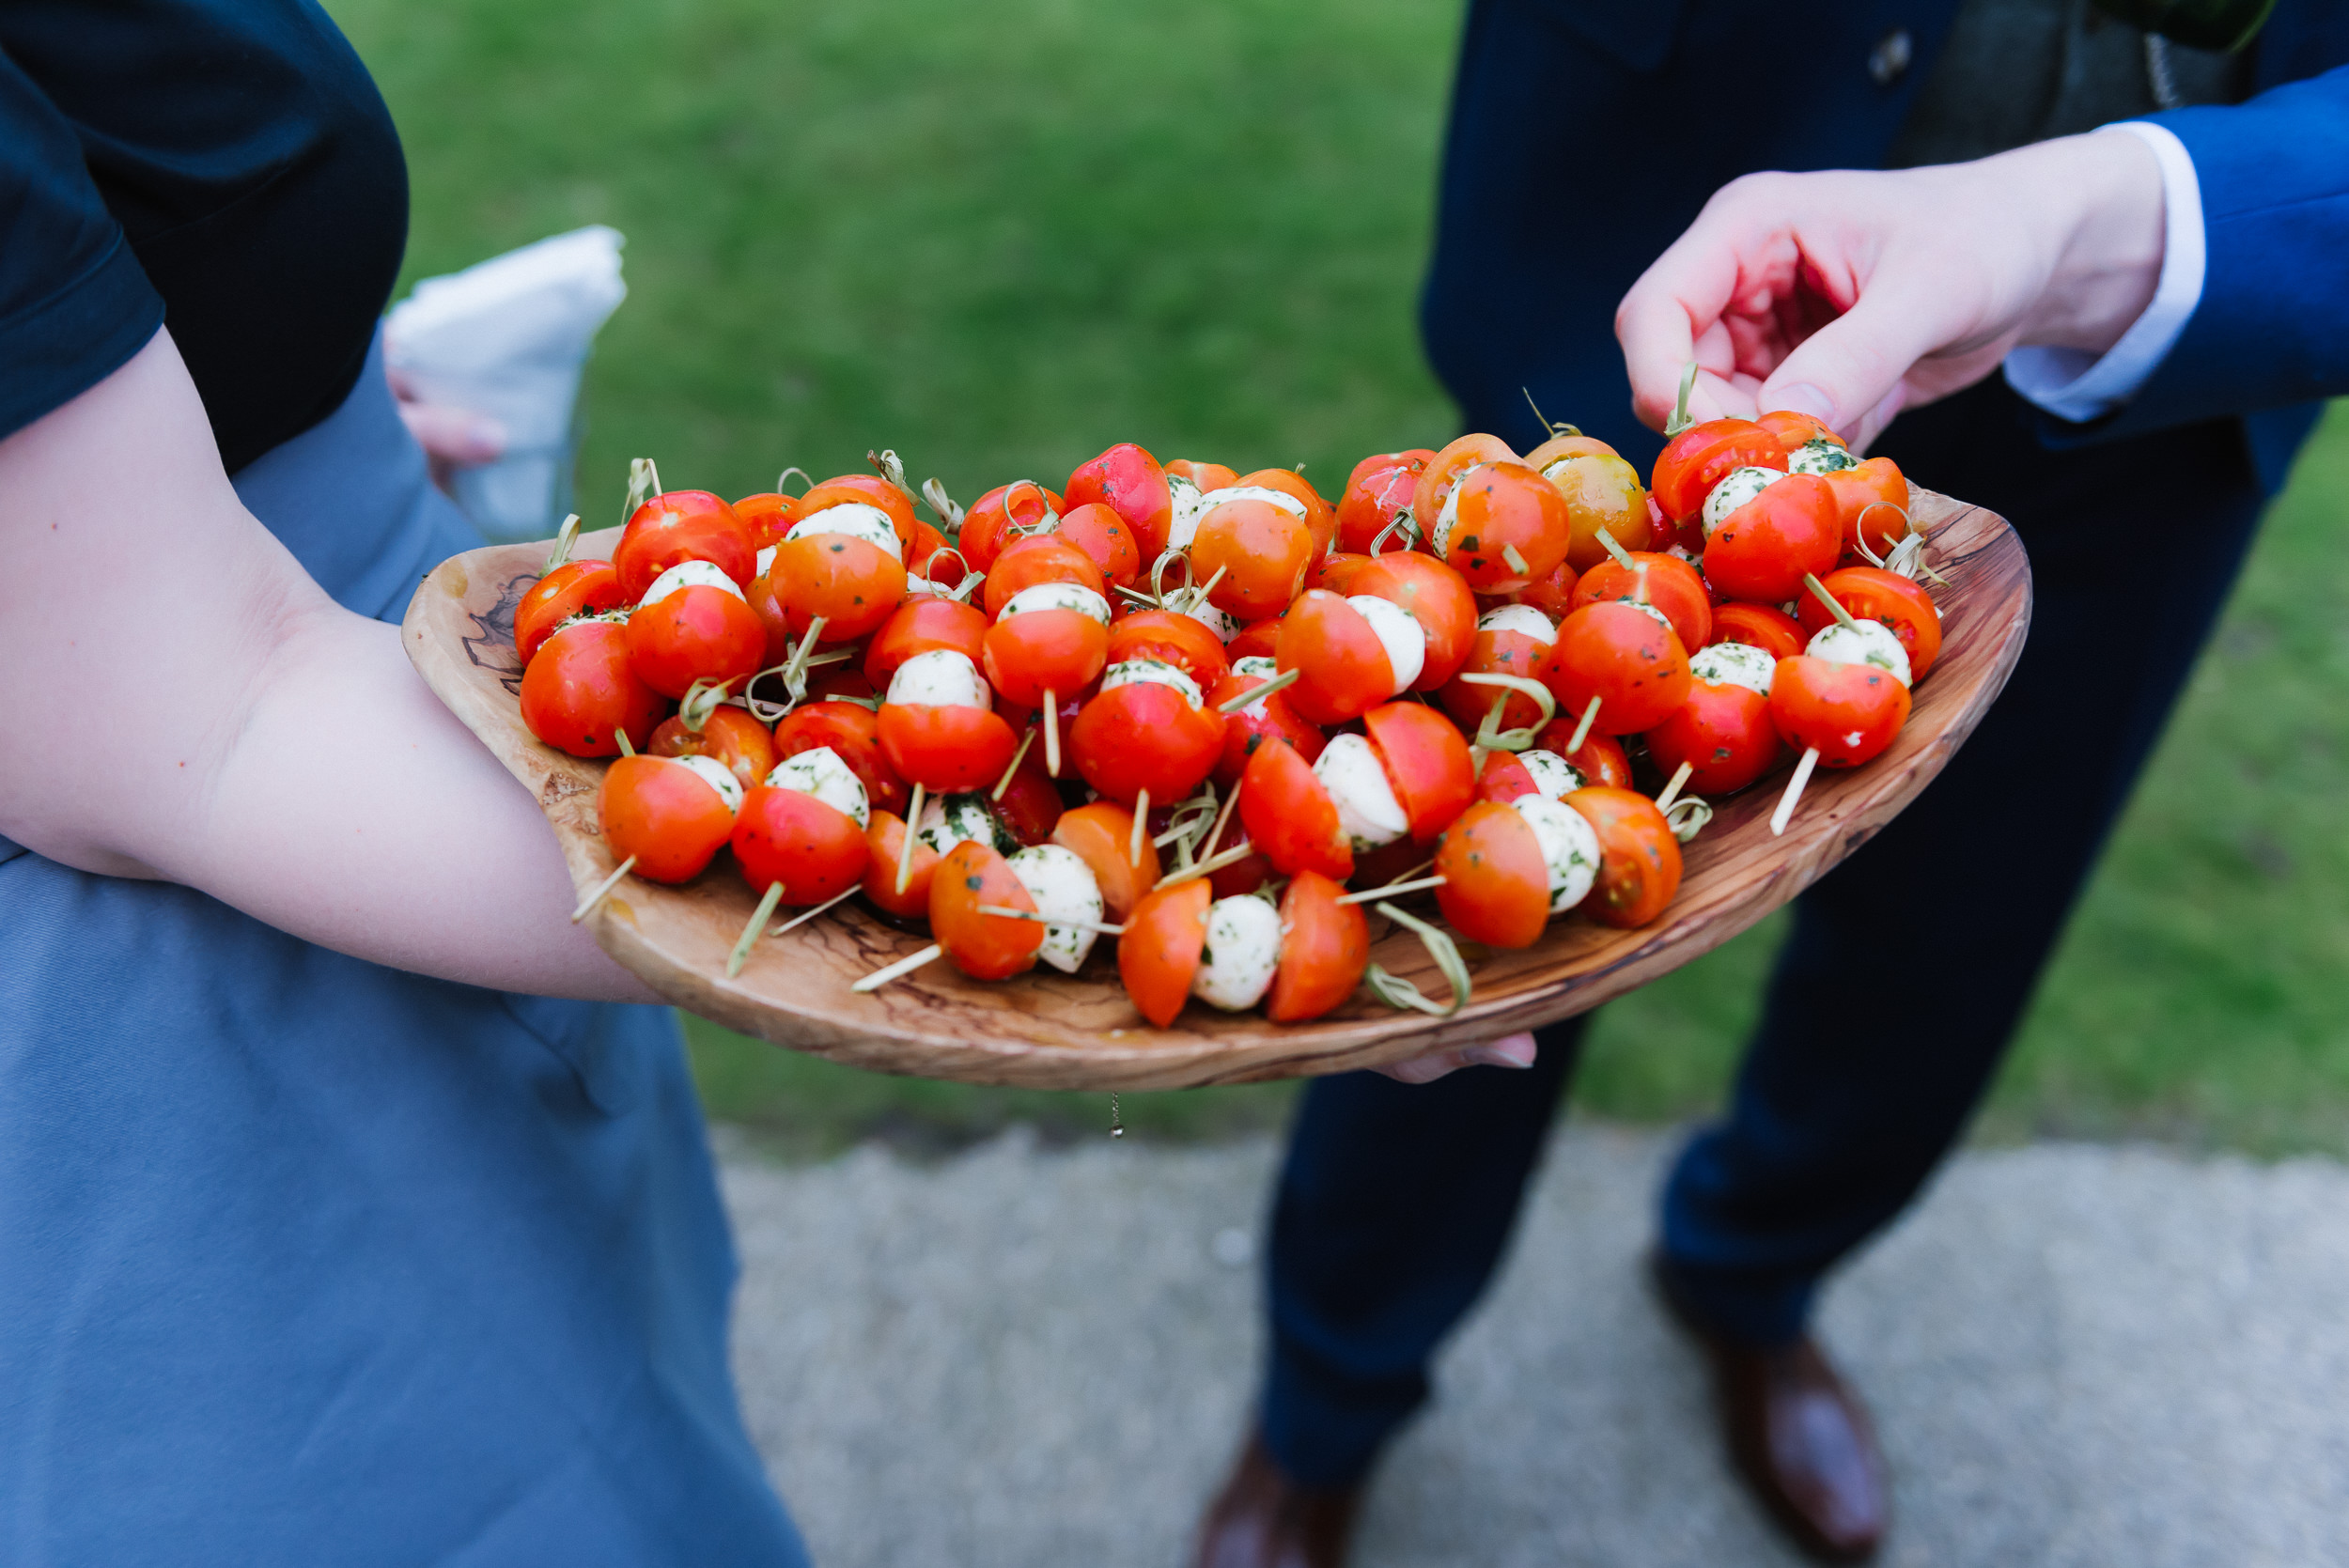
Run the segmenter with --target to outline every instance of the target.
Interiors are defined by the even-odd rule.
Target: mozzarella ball
[[[986,791],[975,791],[928,799],[915,831],[917,841],[943,856],[962,842],[975,842],[1007,853],[1019,847],[1002,827]]]
[[[1544,797],[1554,800],[1585,786],[1587,782],[1578,768],[1562,756],[1550,751],[1535,748],[1516,753],[1517,759],[1532,776],[1537,788]]]
[[[1539,842],[1548,876],[1551,913],[1560,913],[1581,902],[1595,884],[1602,854],[1596,833],[1588,820],[1570,806],[1544,796],[1529,796],[1513,802],[1513,808],[1526,820]]]
[[[1228,644],[1243,629],[1243,623],[1223,610],[1203,599],[1195,603],[1187,603],[1185,607],[1175,612],[1193,619],[1209,629],[1221,643]]]
[[[1346,602],[1360,613],[1378,638],[1388,657],[1393,678],[1392,692],[1398,693],[1408,689],[1424,668],[1425,636],[1413,615],[1387,599],[1368,595],[1348,596]]]
[[[745,598],[741,588],[720,567],[710,562],[695,560],[683,562],[669,568],[654,580],[639,601],[638,608],[647,607],[688,586],[707,586],[719,588],[739,598]]]
[[[1235,675],[1251,676],[1269,681],[1279,674],[1276,659],[1264,656],[1246,656],[1236,661],[1231,668]]]
[[[1140,682],[1168,685],[1182,692],[1192,707],[1203,706],[1203,695],[1195,680],[1174,664],[1161,660],[1145,659],[1121,661],[1109,666],[1101,680],[1100,691],[1104,693],[1122,686]]]
[[[1719,481],[1706,498],[1703,510],[1703,529],[1708,538],[1731,513],[1753,499],[1771,484],[1788,476],[1782,472],[1760,467],[1744,467],[1734,471]]]
[[[1049,610],[1074,610],[1107,627],[1111,617],[1110,605],[1100,595],[1081,583],[1062,582],[1034,584],[1017,593],[1004,605],[997,619],[1006,619],[1019,613]]]
[[[1456,480],[1447,492],[1433,531],[1429,545],[1429,551],[1439,560],[1449,560],[1453,537],[1458,527],[1458,501],[1460,489]]]
[[[1199,966],[1192,983],[1190,994],[1220,1009],[1237,1012],[1254,1007],[1268,991],[1279,969],[1283,934],[1279,913],[1272,904],[1250,893],[1214,901],[1207,910],[1207,928]]]
[[[730,815],[738,815],[745,794],[739,780],[728,767],[715,758],[700,755],[662,759],[686,768],[695,773],[717,791],[725,803]]]
[[[1170,494],[1171,511],[1168,540],[1170,550],[1187,551],[1194,539],[1199,523],[1208,506],[1197,486],[1190,478],[1169,473],[1165,477]]]
[[[769,786],[806,793],[851,817],[861,829],[870,827],[868,794],[861,779],[830,746],[805,750],[782,760],[764,780]]]
[[[863,539],[903,563],[903,543],[889,514],[866,503],[845,503],[817,511],[793,525],[786,536],[795,538],[830,534]]]
[[[775,544],[760,548],[757,552],[755,567],[756,575],[763,578],[769,575],[778,548]]]
[[[1261,501],[1288,511],[1300,520],[1309,520],[1309,511],[1304,501],[1285,491],[1267,487],[1246,486],[1233,486],[1207,492],[1201,498],[1202,513],[1228,502],[1245,499]]]
[[[1312,769],[1331,798],[1354,850],[1366,851],[1398,840],[1408,831],[1408,816],[1394,793],[1376,751],[1362,735],[1343,734],[1330,738]]]
[[[1891,672],[1905,688],[1911,685],[1911,669],[1906,648],[1894,632],[1881,622],[1861,619],[1847,627],[1840,622],[1827,626],[1812,637],[1805,653],[1830,662],[1872,665]]]
[[[1843,444],[1821,438],[1816,438],[1796,449],[1789,457],[1788,473],[1820,475],[1859,467],[1858,462]]]
[[[973,661],[965,654],[956,649],[933,649],[909,657],[894,672],[885,700],[892,705],[991,707],[991,691]]]
[[[1007,857],[1007,864],[1044,916],[1098,923],[1103,919],[1104,904],[1096,879],[1081,858],[1060,845],[1049,844],[1022,848]],[[1097,932],[1084,926],[1048,924],[1038,957],[1062,972],[1074,973],[1081,967],[1097,939]]]
[[[1689,667],[1692,679],[1709,684],[1741,686],[1767,697],[1771,691],[1776,662],[1765,649],[1736,642],[1724,642],[1707,645],[1689,655]]]
[[[1548,615],[1533,606],[1510,603],[1486,612],[1479,616],[1476,627],[1479,631],[1520,633],[1547,645],[1555,642],[1556,628]]]

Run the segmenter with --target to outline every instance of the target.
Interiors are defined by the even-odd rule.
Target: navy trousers
[[[1921,483],[1999,511],[2018,527],[2030,550],[2037,597],[2028,647],[2005,692],[1939,779],[1900,817],[1802,897],[1726,1118],[1698,1134],[1679,1159],[1664,1193],[1661,1250],[1688,1301],[1722,1334],[1760,1344],[1799,1335],[1823,1274],[1903,1209],[1959,1134],[1991,1077],[2072,906],[2209,632],[2253,536],[2263,498],[2233,421],[2061,453],[2038,445],[2018,399],[1996,380],[1900,419],[1878,445]],[[1533,1069],[1470,1068],[1422,1088],[1362,1073],[1315,1081],[1302,1098],[1275,1199],[1268,1262],[1272,1344],[1261,1415],[1267,1442],[1284,1467],[1310,1485],[1349,1482],[1365,1471],[1384,1439],[1427,1397],[1430,1355],[1491,1279],[1578,1053],[1583,1018],[1547,1028]]]

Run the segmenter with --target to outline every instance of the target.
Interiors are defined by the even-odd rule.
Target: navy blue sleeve
[[[13,60],[0,54],[0,437],[29,425],[102,380],[142,349],[163,321],[164,307],[88,173],[74,128]]]

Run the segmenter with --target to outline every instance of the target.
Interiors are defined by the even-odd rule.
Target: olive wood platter
[[[968,980],[942,959],[868,994],[851,992],[851,982],[925,945],[926,938],[885,924],[854,898],[780,938],[761,939],[739,977],[725,978],[725,961],[755,903],[725,853],[694,881],[670,888],[629,877],[588,917],[596,939],[614,958],[676,1005],[774,1043],[873,1070],[987,1084],[1099,1090],[1190,1087],[1330,1073],[1389,1063],[1438,1048],[1473,1043],[1584,1012],[1694,960],[1776,910],[1861,845],[1920,794],[1975,727],[2014,670],[2028,630],[2033,596],[2025,548],[2003,518],[1926,490],[1914,491],[1912,512],[1928,532],[1945,644],[1902,733],[1884,755],[1857,769],[1816,772],[1782,838],[1767,829],[1787,768],[1715,805],[1719,815],[1685,852],[1686,878],[1664,916],[1644,929],[1614,930],[1572,914],[1558,918],[1532,948],[1507,952],[1461,943],[1474,980],[1473,1001],[1449,1019],[1391,1010],[1366,990],[1312,1023],[1276,1026],[1255,1014],[1224,1015],[1194,1001],[1167,1031],[1149,1027],[1123,994],[1107,938],[1076,977],[1043,969],[996,985]],[[582,893],[604,880],[616,864],[601,837],[596,803],[605,763],[574,758],[535,739],[521,720],[511,620],[520,597],[541,573],[547,545],[518,544],[468,551],[427,575],[403,622],[405,647],[423,678],[539,801]],[[1440,1000],[1449,990],[1418,939],[1375,916],[1373,959]],[[608,556],[617,529],[581,536],[577,555]]]

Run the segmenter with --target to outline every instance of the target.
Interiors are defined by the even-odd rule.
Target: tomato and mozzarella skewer
[[[960,793],[991,786],[1002,775],[1018,743],[1010,725],[992,710],[992,692],[970,656],[953,648],[937,648],[910,657],[895,670],[878,715],[877,737],[881,755],[893,770],[914,787],[908,815],[918,826],[926,792]],[[910,836],[900,862],[897,887],[902,891],[910,873]]]
[[[1206,704],[1199,685],[1185,670],[1164,660],[1141,657],[1108,666],[1097,693],[1084,705],[1071,729],[1070,745],[1078,771],[1100,796],[1130,807],[1135,816],[1131,858],[1138,860],[1152,799],[1170,803],[1185,798],[1207,777],[1222,755],[1226,717]]]
[[[575,756],[585,758],[613,756],[646,745],[667,711],[664,698],[635,673],[622,615],[581,617],[566,623],[543,643],[525,670],[519,691],[521,715],[535,737]]]
[[[1368,965],[1368,923],[1359,908],[1346,902],[1337,881],[1307,870],[1294,876],[1278,907],[1252,893],[1216,900],[1207,880],[1198,877],[1158,890],[1143,899],[1127,923],[1119,946],[1119,968],[1128,995],[1144,1017],[1160,1028],[1170,1026],[1193,996],[1223,1011],[1243,1011],[1261,1004],[1276,1023],[1318,1017],[1352,994]]]
[[[984,638],[983,667],[997,694],[1015,705],[1040,709],[1046,741],[1047,773],[1057,779],[1062,760],[1057,711],[1062,698],[1081,692],[1102,675],[1107,658],[1111,612],[1106,598],[1080,582],[1056,581],[1037,583],[1017,592],[1004,603]]]
[[[668,568],[648,586],[626,623],[631,663],[642,679],[667,697],[681,698],[698,682],[707,681],[728,688],[746,683],[760,669],[767,648],[767,629],[738,583],[715,564],[694,559]]]
[[[830,747],[815,747],[786,757],[741,801],[730,842],[741,876],[762,897],[728,959],[728,976],[739,973],[766,923],[779,903],[827,908],[859,889],[871,862],[869,800],[861,779]]]
[[[1728,794],[1746,787],[1776,765],[1781,747],[1770,712],[1768,699],[1777,661],[1769,653],[1749,644],[1715,642],[1690,656],[1691,686],[1684,705],[1645,734],[1650,754],[1657,764],[1701,795]]]
[[[1288,745],[1262,745],[1249,761],[1240,784],[1238,812],[1252,846],[1277,869],[1291,876],[1309,869],[1341,881],[1354,871],[1354,855],[1403,839],[1431,840],[1474,798],[1475,777],[1467,742],[1442,715],[1418,703],[1389,703],[1364,715],[1366,734],[1333,737],[1311,765]]]
[[[1773,722],[1788,744],[1803,751],[1771,821],[1773,836],[1782,834],[1814,768],[1822,762],[1831,768],[1854,768],[1880,754],[1899,733],[1910,710],[1910,672],[1906,652],[1896,633],[1880,622],[1855,620],[1820,587],[1814,590],[1834,611],[1839,620],[1816,632],[1803,654],[1781,660],[1775,669],[1769,700]]]
[[[1669,619],[1650,603],[1604,599],[1577,610],[1560,624],[1545,678],[1563,713],[1575,716],[1576,731],[1563,751],[1573,754],[1590,731],[1616,735],[1639,733],[1659,722],[1686,700],[1689,682],[1688,657]]]

